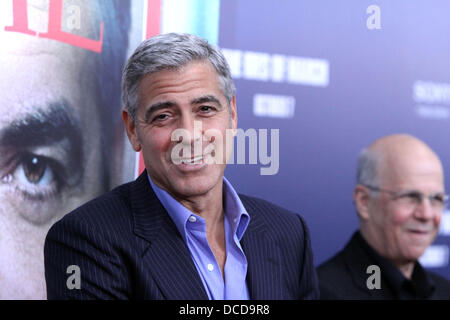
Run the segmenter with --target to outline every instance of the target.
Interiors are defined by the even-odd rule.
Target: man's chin
[[[207,195],[208,193],[212,188],[209,188],[205,186],[199,185],[185,185],[182,187],[174,188],[174,192],[177,196],[178,197],[182,199],[184,198],[188,198]]]
[[[175,193],[177,197],[182,198],[187,198],[207,195],[210,192],[215,188],[218,183],[218,179],[213,179],[197,178],[193,177],[191,178],[187,178],[180,181],[172,186],[173,193]]]

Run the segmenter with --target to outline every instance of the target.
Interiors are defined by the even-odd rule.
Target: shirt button
[[[194,216],[190,216],[189,219],[189,221],[193,223],[197,221],[196,217]]]
[[[212,272],[214,270],[214,266],[212,264],[208,264],[208,266],[207,267],[210,272]]]

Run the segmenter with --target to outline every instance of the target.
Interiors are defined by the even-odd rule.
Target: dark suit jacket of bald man
[[[377,261],[373,259],[363,247],[356,237],[361,237],[360,233],[355,233],[343,250],[339,252],[333,257],[319,266],[317,270],[319,281],[320,295],[320,299],[327,300],[377,300],[394,299],[391,290],[382,276],[381,290],[373,289],[369,289],[367,285],[367,279],[371,274],[366,272],[368,266],[377,264]],[[446,279],[430,271],[426,271],[430,281],[435,287],[435,291],[426,299],[435,300],[446,300],[450,299],[450,282]]]
[[[175,299],[180,300],[209,299],[187,247],[173,222],[151,187],[145,171],[137,180],[123,185],[66,215],[50,229],[45,242],[45,272],[48,299]],[[248,263],[247,282],[251,299],[318,299],[318,284],[315,272],[307,227],[300,216],[262,200],[245,196],[239,196],[250,216],[250,223],[241,241]],[[81,274],[81,289],[68,289],[67,280],[71,275],[66,269],[72,265],[78,266]]]

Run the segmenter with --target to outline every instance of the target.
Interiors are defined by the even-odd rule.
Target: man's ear
[[[141,145],[138,138],[137,129],[133,118],[124,108],[122,111],[122,116],[128,138],[131,144],[133,149],[137,152],[141,151]]]
[[[353,196],[355,205],[359,216],[362,220],[368,220],[370,217],[369,208],[370,192],[368,188],[360,184],[359,184],[355,187]]]
[[[232,123],[231,123],[233,131],[233,136],[237,135],[236,134],[238,120],[237,111],[236,100],[236,96],[233,96],[232,100],[230,101],[230,105],[231,119]]]

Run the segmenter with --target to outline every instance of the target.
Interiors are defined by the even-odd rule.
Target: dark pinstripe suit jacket
[[[49,230],[45,243],[45,272],[48,299],[208,299],[188,249],[171,219],[153,191],[144,172],[136,181],[125,184],[69,213]],[[318,284],[313,262],[309,236],[305,223],[300,216],[262,200],[244,196],[240,197],[251,218],[248,228],[241,241],[242,246],[248,261],[247,281],[251,299],[311,299],[318,298]],[[67,268],[72,265],[79,265],[81,277],[81,289],[69,290],[66,283],[71,275],[67,273]]]

